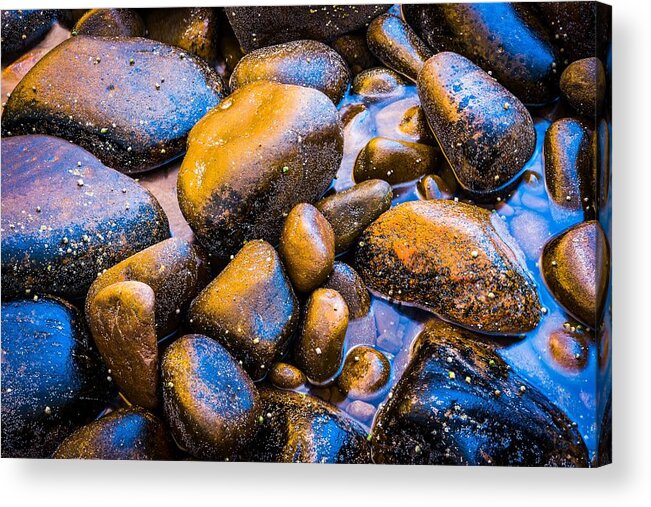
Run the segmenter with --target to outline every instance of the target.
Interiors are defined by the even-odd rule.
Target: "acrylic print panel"
[[[592,2],[450,4],[2,11],[2,457],[593,467],[611,462],[610,194],[610,6]]]

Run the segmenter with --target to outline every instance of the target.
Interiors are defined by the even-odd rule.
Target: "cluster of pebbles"
[[[2,443],[3,456],[111,459],[184,459],[281,462],[587,466],[609,462],[608,389],[584,384],[587,377],[609,378],[609,29],[602,5],[582,3],[313,6],[2,12],[3,82],[16,86],[3,92],[2,133]]]

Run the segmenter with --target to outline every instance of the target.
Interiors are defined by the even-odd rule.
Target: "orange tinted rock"
[[[322,286],[324,288],[336,290],[345,300],[349,310],[351,319],[355,319],[360,318],[367,314],[370,308],[370,296],[363,281],[356,271],[346,263],[335,261],[332,272]]]
[[[405,94],[405,89],[407,82],[404,78],[395,72],[384,67],[375,67],[363,71],[356,75],[352,83],[351,92],[362,97],[367,100],[372,102],[385,100],[391,98],[396,98]]]
[[[562,73],[560,83],[560,87],[563,98],[580,114],[592,118],[601,110],[605,94],[606,84],[606,77],[603,65],[599,59],[595,57],[591,57],[572,62]]]
[[[351,398],[368,401],[380,397],[386,391],[391,371],[391,366],[385,355],[374,348],[362,345],[352,348],[347,354],[342,371],[337,381],[339,388]]]
[[[139,14],[134,9],[120,9],[99,8],[87,10],[77,22],[72,30],[74,35],[108,36],[111,37],[123,36],[128,37],[142,37],[145,33],[145,26]]]
[[[282,362],[274,364],[269,374],[269,381],[275,386],[282,389],[294,389],[301,386],[305,381],[305,376],[299,369],[292,365]]]

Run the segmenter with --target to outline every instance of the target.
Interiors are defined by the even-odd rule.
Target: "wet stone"
[[[64,11],[58,10],[3,10],[1,14],[1,43],[2,61],[3,65],[8,63],[33,47],[44,37],[58,18],[62,17]]]
[[[333,228],[335,235],[335,248],[337,253],[341,253],[349,248],[360,234],[377,218],[390,207],[393,195],[391,187],[388,183],[382,180],[370,180],[358,184],[344,191],[327,196],[316,203],[316,207],[326,218]]]
[[[375,414],[376,410],[374,406],[366,402],[359,400],[354,400],[346,407],[346,411],[355,419],[365,424],[370,424]]]
[[[98,8],[86,11],[73,27],[72,32],[75,35],[104,36],[111,37],[121,36],[126,37],[142,37],[145,33],[145,27],[142,19],[136,10],[132,9],[120,9]]]
[[[418,92],[429,123],[461,186],[478,197],[488,197],[514,183],[516,177],[520,175],[525,164],[534,152],[536,136],[531,115],[520,101],[494,79],[466,58],[451,52],[439,53],[428,60],[418,77]]]
[[[202,60],[178,48],[141,38],[92,37],[79,35],[68,39],[54,48],[32,68],[16,87],[7,102],[3,115],[2,130],[3,136],[31,133],[49,134],[69,140],[87,149],[108,166],[125,173],[135,173],[154,168],[177,157],[184,151],[188,132],[204,114],[219,103],[224,94],[224,86],[218,75]]]
[[[417,339],[411,361],[393,391],[393,395],[380,409],[375,419],[372,442],[374,463],[461,465],[534,466],[588,467],[587,450],[579,432],[568,418],[536,389],[510,370],[491,345],[478,336],[439,321],[433,321]]]
[[[336,290],[344,299],[348,307],[351,319],[358,319],[368,314],[370,307],[370,296],[363,281],[356,271],[350,266],[343,262],[335,261],[332,272],[328,277],[322,286],[323,288]]]
[[[266,47],[254,51],[246,55],[241,59],[230,78],[230,85],[232,92],[247,84],[260,80],[297,85],[314,88],[324,93],[336,104],[340,102],[350,82],[350,74],[346,63],[336,51],[322,42],[311,40],[299,40]]]
[[[339,293],[331,289],[316,289],[308,300],[300,334],[297,338],[294,345],[294,362],[304,373],[310,382],[317,384],[322,384],[329,380],[339,371],[343,357],[343,348],[349,317],[349,311],[345,301]]]
[[[352,83],[351,92],[364,98],[365,100],[373,102],[385,100],[392,98],[398,98],[406,93],[406,89],[407,81],[395,72],[384,67],[375,67],[363,71],[356,75]]]
[[[377,126],[377,132],[379,136],[393,139],[426,144],[437,147],[438,145],[428,124],[423,110],[417,97],[410,97],[392,102],[381,109],[376,113],[375,118]]]
[[[540,318],[540,305],[531,273],[527,270],[523,253],[508,232],[504,223],[497,215],[477,206],[445,200],[404,202],[385,213],[366,230],[359,240],[354,265],[367,286],[394,300],[419,306],[431,311],[444,319],[481,332],[511,335],[524,333],[536,327]]]
[[[150,193],[131,179],[105,166],[87,151],[63,140],[49,136],[29,135],[2,139],[2,290],[4,298],[16,297],[28,293],[47,293],[73,298],[83,296],[98,273],[137,252],[169,237],[168,221],[160,205]]]
[[[582,221],[594,217],[596,196],[592,157],[592,137],[586,123],[580,119],[572,118],[562,118],[552,123],[545,133],[544,153],[545,183],[551,204],[551,213],[555,221],[563,223]]]
[[[378,59],[388,67],[416,82],[419,71],[424,64],[433,54],[431,50],[402,18],[387,13],[377,17],[370,24],[367,33],[367,40],[369,48]]]
[[[573,61],[562,73],[560,83],[560,87],[563,98],[580,114],[588,117],[593,118],[601,111],[605,95],[606,81],[605,71],[603,65],[599,59],[594,57]]]
[[[589,338],[586,334],[579,331],[573,331],[567,327],[559,328],[551,333],[548,338],[548,345],[549,351],[555,363],[563,369],[572,372],[578,372],[584,369],[587,365],[589,357],[588,354]]]
[[[61,442],[76,429],[94,419],[114,395],[106,368],[92,345],[81,314],[70,304],[62,300],[49,297],[41,297],[36,300],[21,300],[3,303],[1,312],[2,320],[2,457],[27,458],[49,458]]]
[[[183,49],[200,57],[210,63],[217,57],[217,39],[219,19],[217,9],[211,8],[162,8],[160,9],[142,9],[143,16],[147,30],[147,37]]]
[[[540,105],[553,101],[558,95],[558,61],[547,31],[537,18],[530,5],[514,3],[501,3],[497,5],[486,3],[450,3],[442,4],[404,6],[405,19],[435,52],[453,51],[464,56],[486,71],[491,71],[493,76],[505,87],[527,105]]]
[[[440,176],[435,174],[428,174],[419,180],[418,185],[418,189],[425,200],[440,199],[452,199],[454,195],[456,188],[451,188],[449,184]]]
[[[173,342],[165,352],[161,366],[165,415],[176,444],[197,458],[211,460],[231,460],[252,441],[258,429],[258,418],[262,415],[260,398],[256,387],[246,373],[226,350],[214,340],[201,335],[187,335]]]
[[[280,358],[299,321],[299,308],[298,303],[278,255],[271,245],[260,240],[247,243],[226,267],[204,290],[192,303],[188,316],[192,329],[215,339],[235,357],[254,380],[258,380],[265,376],[274,362]]]
[[[365,27],[378,15],[387,10],[388,5],[337,5],[303,6],[287,6],[241,7],[227,7],[225,13],[244,51],[249,52],[258,48],[300,39],[310,39],[329,42],[341,35]]]
[[[346,356],[341,374],[337,380],[338,387],[350,398],[366,401],[377,399],[386,393],[391,372],[391,365],[383,353],[371,347],[362,345],[350,349]]]
[[[416,179],[423,175],[436,170],[440,159],[440,153],[438,149],[428,145],[390,139],[383,137],[373,137],[360,152],[355,162],[353,173],[356,182],[374,179],[381,179],[393,185],[402,183]]]
[[[269,374],[269,381],[276,387],[282,389],[296,389],[305,383],[305,375],[297,368],[289,363],[279,362],[273,365]]]
[[[303,293],[310,292],[323,283],[333,269],[335,253],[335,239],[334,232],[330,224],[322,214],[312,204],[302,203],[294,207],[288,215],[281,233],[279,251],[293,285],[296,290]]]
[[[178,193],[181,210],[202,245],[214,256],[223,261],[240,249],[245,240],[264,239],[273,244],[277,243],[286,214],[298,203],[316,201],[329,186],[339,167],[343,152],[343,134],[336,108],[325,95],[314,89],[261,81],[239,88],[199,122],[189,136],[188,149],[178,176]]]
[[[369,49],[367,44],[365,34],[355,33],[353,34],[347,34],[337,38],[331,43],[332,48],[341,56],[348,65],[353,75],[356,75],[366,69],[377,66],[379,63]]]
[[[80,428],[67,438],[58,448],[52,457],[59,459],[88,459],[111,460],[171,460],[174,456],[174,445],[163,423],[154,415],[142,409],[136,408],[118,409]]]
[[[363,426],[349,417],[346,413],[330,404],[310,395],[264,387],[260,391],[264,414],[257,437],[251,445],[245,456],[246,461],[294,463],[337,463],[358,464],[371,462],[370,449],[366,432]]]
[[[556,299],[567,311],[581,322],[593,329],[597,328],[597,322],[603,314],[609,280],[610,264],[610,250],[603,230],[597,221],[589,221],[574,226],[558,235],[545,245],[542,256],[541,269],[546,284]]]

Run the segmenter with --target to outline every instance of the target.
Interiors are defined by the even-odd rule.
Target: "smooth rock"
[[[425,200],[438,199],[453,199],[456,187],[452,187],[440,176],[436,174],[428,174],[419,180],[418,185],[418,189]]]
[[[336,51],[322,42],[311,40],[298,40],[258,49],[244,56],[236,66],[230,79],[230,89],[234,91],[249,83],[263,80],[314,88],[324,93],[336,104],[340,102],[347,88],[351,78],[346,63]]]
[[[147,31],[147,37],[183,49],[200,57],[209,62],[214,61],[217,55],[217,40],[219,20],[218,9],[214,8],[162,8],[158,9],[143,9],[142,11]]]
[[[338,387],[350,398],[365,401],[374,400],[386,393],[391,373],[391,365],[383,353],[369,346],[361,345],[348,350],[341,373],[337,380]]]
[[[341,56],[348,65],[353,75],[354,76],[366,69],[377,66],[379,63],[369,49],[367,44],[365,35],[357,33],[343,35],[337,38],[330,44],[335,51]]]
[[[142,37],[145,33],[145,26],[142,19],[136,10],[130,9],[119,9],[97,8],[86,11],[76,23],[72,30],[73,35],[81,35],[115,37],[119,36],[128,37]]]
[[[201,243],[218,259],[224,260],[239,250],[245,240],[263,239],[275,244],[278,240],[286,214],[299,202],[315,202],[327,188],[338,170],[343,151],[343,133],[335,106],[325,95],[314,89],[268,82],[256,82],[237,90],[199,122],[189,135],[188,150],[178,176],[178,193],[181,210]]]
[[[94,419],[109,401],[113,394],[106,369],[92,345],[84,324],[83,316],[71,304],[56,298],[42,297],[35,300],[20,300],[3,303],[1,312],[2,324],[2,455],[6,458],[49,458],[61,442],[76,429]]]
[[[323,288],[335,290],[343,297],[348,307],[351,319],[357,319],[367,315],[370,308],[370,296],[363,281],[356,271],[350,266],[343,262],[335,261],[332,271],[322,286]]]
[[[247,461],[294,463],[344,463],[351,464],[370,463],[370,447],[368,443],[365,429],[339,409],[311,395],[263,387],[260,391],[265,415],[258,434],[246,455]]]
[[[455,53],[439,53],[428,60],[418,77],[418,91],[425,114],[434,133],[461,186],[468,191],[479,196],[491,194],[512,184],[534,152],[536,136],[531,115],[520,101],[505,88],[469,60]]]
[[[365,424],[371,423],[377,409],[372,405],[366,402],[359,400],[355,400],[350,403],[346,408],[346,412],[352,416],[355,419]]]
[[[298,303],[278,255],[271,245],[263,241],[258,240],[247,243],[228,265],[197,297],[192,303],[188,317],[193,329],[218,341],[242,364],[255,381],[265,376],[274,362],[282,355],[291,336],[298,325],[299,315]]]
[[[129,408],[116,410],[80,428],[67,438],[58,448],[52,457],[59,459],[88,459],[111,460],[172,460],[174,455],[174,446],[163,423],[154,415],[144,410],[137,408]]]
[[[76,36],[63,42],[50,51],[30,70],[13,91],[3,113],[2,136],[31,133],[50,134],[69,140],[87,149],[108,166],[125,173],[137,173],[159,166],[184,152],[188,132],[201,117],[220,102],[224,94],[224,86],[218,75],[202,60],[180,49],[147,39]]]
[[[300,334],[294,343],[294,357],[296,366],[301,369],[309,380],[317,385],[324,383],[330,379],[339,371],[343,357],[343,348],[349,317],[349,311],[346,303],[342,296],[336,291],[331,289],[316,289],[308,300]]]
[[[301,203],[292,208],[285,221],[280,237],[279,252],[283,259],[289,276],[295,289],[304,293],[310,292],[323,283],[333,269],[335,253],[335,237],[333,229],[325,217],[311,204]]]
[[[278,362],[273,365],[269,374],[269,381],[276,387],[282,389],[296,389],[305,383],[305,377],[301,370],[290,364],[282,362]]]
[[[262,404],[256,387],[246,373],[226,350],[214,340],[201,335],[187,335],[173,342],[165,352],[161,366],[165,415],[176,443],[195,457],[206,460],[231,460],[252,441],[258,429],[258,419],[261,415]]]
[[[36,45],[47,33],[58,18],[62,17],[64,11],[51,9],[47,10],[5,10],[3,9],[1,13],[1,43],[2,63],[5,65]]]
[[[413,96],[392,102],[381,109],[375,115],[375,119],[377,127],[377,134],[382,137],[386,137],[392,139],[427,144],[435,147],[439,147],[428,124],[423,110],[417,97]]]
[[[558,95],[558,73],[557,68],[560,64],[545,28],[536,16],[530,5],[515,3],[449,3],[426,5],[408,5],[403,7],[404,18],[435,52],[452,51],[464,56],[486,71],[490,71],[497,81],[527,105],[540,105],[553,101]]]
[[[335,248],[337,253],[341,253],[349,248],[360,234],[378,217],[391,206],[391,202],[393,195],[391,187],[388,183],[382,180],[370,180],[358,184],[344,191],[333,194],[322,199],[316,203],[316,207],[326,218],[332,226],[335,234]]]
[[[356,75],[352,83],[351,93],[358,95],[370,102],[375,102],[397,98],[405,94],[407,82],[400,75],[393,71],[384,67],[375,67],[363,71]]]
[[[373,137],[360,152],[355,162],[353,173],[356,182],[374,179],[381,179],[393,185],[407,182],[418,178],[423,175],[436,170],[440,159],[440,150],[425,144],[395,140],[383,137]]]
[[[589,357],[589,336],[579,331],[573,331],[565,327],[560,327],[550,333],[548,340],[548,349],[553,360],[562,370],[572,372],[581,372],[587,365]]]
[[[369,48],[378,59],[388,67],[414,81],[415,81],[423,65],[433,54],[429,47],[422,41],[414,31],[402,18],[387,13],[379,16],[372,21],[367,32],[367,41]]]
[[[169,237],[168,219],[153,195],[129,178],[105,166],[87,151],[63,140],[49,136],[31,135],[6,138],[2,140],[2,284],[4,299],[31,293],[48,293],[74,298],[83,296],[99,271],[108,268],[141,250]]]
[[[249,52],[258,48],[300,39],[311,39],[323,41],[330,41],[343,34],[365,27],[376,16],[387,10],[388,5],[337,5],[303,6],[294,5],[290,6],[231,7],[225,8],[226,15],[244,51]]]
[[[424,307],[444,319],[481,332],[509,335],[524,333],[536,327],[540,318],[540,304],[531,273],[527,270],[522,251],[508,232],[504,223],[497,215],[477,206],[446,200],[429,200],[403,203],[386,212],[365,231],[359,240],[355,260],[356,268],[368,287],[398,301]]]
[[[375,419],[372,444],[373,458],[375,463],[462,465],[588,467],[587,449],[578,430],[566,416],[537,390],[513,372],[489,344],[476,335],[435,320],[418,338],[409,365],[393,390],[393,395],[380,409]]]
[[[593,118],[601,111],[605,95],[606,85],[606,77],[603,65],[599,59],[594,57],[573,61],[563,72],[561,76],[560,85],[561,93],[564,99],[580,114],[588,117]]]
[[[597,221],[589,221],[574,226],[564,231],[546,244],[543,251],[541,263],[541,270],[546,284],[558,302],[573,316],[592,329],[596,329],[603,314],[610,274],[610,250],[603,230]]]

